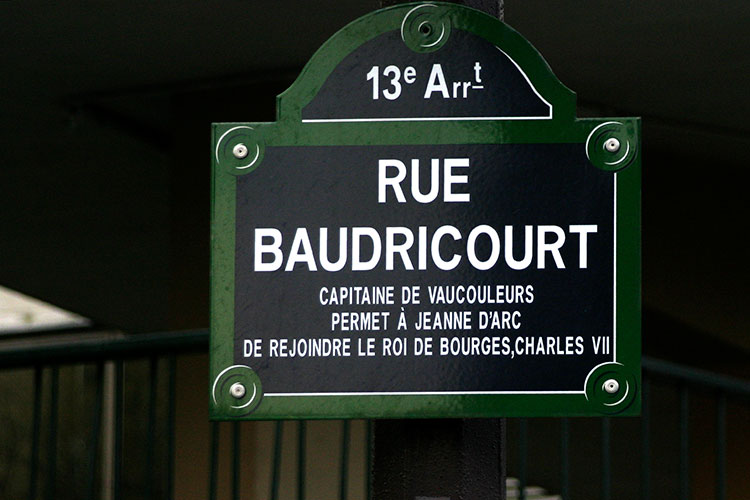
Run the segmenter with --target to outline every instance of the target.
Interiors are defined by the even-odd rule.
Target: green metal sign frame
[[[218,123],[213,125],[212,166],[211,320],[209,401],[212,420],[312,418],[365,418],[637,415],[640,411],[640,193],[641,187],[640,118],[577,119],[575,94],[556,78],[540,54],[519,34],[500,21],[479,11],[449,3],[414,4],[399,5],[370,13],[340,30],[315,53],[293,85],[278,97],[276,123]],[[508,391],[504,393],[426,394],[306,394],[277,397],[262,393],[262,382],[251,369],[236,362],[235,341],[235,268],[237,227],[244,222],[236,217],[238,180],[263,166],[264,155],[271,148],[295,146],[386,146],[411,145],[575,144],[583,148],[593,167],[612,173],[614,184],[614,303],[613,307],[614,353],[612,361],[593,368],[577,391]],[[313,100],[340,63],[365,43],[394,30],[400,30],[404,44],[416,53],[439,50],[445,39],[459,32],[467,32],[497,47],[513,61],[550,105],[550,116],[545,119],[517,119],[505,118],[474,120],[468,118],[416,120],[303,120],[303,108]],[[247,149],[237,152],[238,143]]]

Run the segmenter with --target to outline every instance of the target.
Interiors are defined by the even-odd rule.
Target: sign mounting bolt
[[[609,394],[616,394],[619,389],[619,384],[616,380],[612,379],[609,379],[604,382],[603,387],[604,391],[608,393]]]
[[[604,143],[604,147],[608,152],[612,153],[616,153],[620,148],[620,141],[616,138],[610,138]]]
[[[240,159],[244,159],[248,154],[248,149],[246,145],[242,143],[238,143],[240,144],[237,144],[233,147],[232,152],[235,158]]]
[[[246,389],[244,385],[238,382],[239,383],[236,383],[231,386],[229,391],[231,395],[232,396],[237,399],[241,399],[246,393]]]

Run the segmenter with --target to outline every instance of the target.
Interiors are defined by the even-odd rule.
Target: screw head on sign
[[[235,158],[240,159],[244,159],[248,154],[248,149],[246,145],[244,144],[240,143],[234,146],[232,151]]]
[[[620,142],[618,139],[614,138],[610,138],[604,143],[604,147],[608,152],[613,153],[619,151],[620,147]]]
[[[234,398],[239,399],[240,399],[245,395],[246,391],[245,386],[238,382],[238,383],[233,384],[230,388],[230,393]]]
[[[612,379],[608,379],[610,380],[605,381],[603,385],[603,387],[604,391],[610,394],[615,394],[619,389],[619,384],[616,380]]]

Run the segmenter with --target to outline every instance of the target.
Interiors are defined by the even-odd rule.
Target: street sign
[[[632,415],[640,412],[640,120],[633,118],[577,119],[574,94],[558,81],[537,51],[520,35],[497,19],[466,7],[437,3],[403,5],[374,12],[341,29],[316,52],[297,80],[278,100],[278,120],[273,123],[220,123],[213,126],[212,280],[210,413],[213,419],[458,417],[597,415]]]

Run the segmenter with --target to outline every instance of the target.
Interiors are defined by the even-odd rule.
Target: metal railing
[[[173,498],[174,484],[175,375],[176,356],[186,353],[208,351],[208,336],[205,330],[174,333],[162,333],[127,336],[120,334],[76,335],[74,339],[54,335],[37,339],[11,340],[0,345],[0,368],[4,372],[15,371],[11,386],[17,386],[27,370],[32,369],[31,393],[33,397],[31,415],[31,440],[28,462],[28,499],[54,499],[69,496],[73,498],[122,498],[124,390],[124,366],[127,361],[148,360],[146,434],[143,438],[145,458],[143,462],[144,498],[155,498],[156,470],[155,441],[157,429],[157,407],[160,363],[166,364],[167,378],[163,392],[166,396],[166,455],[166,498]],[[90,404],[90,414],[80,418],[88,418],[89,432],[86,441],[86,464],[80,464],[87,472],[85,492],[59,491],[57,481],[59,446],[60,406],[60,368],[74,365],[87,366],[94,370],[93,387],[94,397]],[[50,395],[43,406],[43,394]],[[107,438],[111,441],[108,446],[102,446]],[[40,478],[40,469],[44,469],[44,478]],[[0,448],[9,444],[0,442]]]
[[[0,372],[12,392],[30,386],[28,437],[28,454],[19,467],[16,459],[15,488],[10,492],[29,499],[88,498],[175,498],[175,481],[203,483],[192,478],[175,478],[177,357],[209,350],[207,330],[126,336],[122,334],[58,341],[51,337],[39,342],[20,340],[0,343]],[[691,478],[691,467],[698,464],[690,442],[704,442],[707,436],[691,434],[691,415],[714,412],[713,496],[718,500],[727,499],[728,407],[733,404],[749,409],[750,382],[647,358],[643,359],[643,411],[641,419],[514,419],[508,422],[508,472],[518,477],[520,498],[532,498],[529,482],[543,483],[564,499],[595,498],[606,500],[627,494],[629,498],[689,498],[697,482]],[[195,498],[247,498],[247,479],[267,485],[261,499],[307,498],[312,486],[309,470],[319,460],[320,444],[311,447],[307,421],[264,423],[248,422],[206,423],[209,440],[205,488]],[[325,480],[334,485],[328,489],[341,500],[369,498],[370,446],[373,422],[330,421],[324,431],[334,444],[337,468],[327,470]],[[76,416],[80,430],[76,468],[86,470],[76,484],[62,484],[58,472],[69,457],[61,453],[61,424],[70,420],[60,415],[70,401],[61,396],[61,371],[80,366],[87,376],[85,411]],[[665,486],[664,473],[655,485],[656,452],[661,450],[666,433],[654,430],[666,418],[678,417],[672,426],[677,435],[677,465],[676,484]],[[268,469],[267,479],[260,478],[258,461],[248,464],[242,448],[243,434],[257,434],[272,425],[272,436],[261,460]],[[130,405],[126,369],[139,365],[137,402]],[[136,438],[129,440],[125,451],[126,415],[137,421]],[[581,467],[589,477],[598,471],[598,480],[582,489]],[[634,497],[623,488],[623,474],[627,472],[631,489],[638,489]],[[676,411],[654,407],[669,398]],[[138,481],[123,482],[126,468]],[[586,436],[586,453],[580,454],[581,435]],[[690,406],[693,398],[698,398],[698,410]],[[19,485],[19,477],[25,477],[25,488]],[[593,452],[593,442],[598,441],[598,452]],[[738,466],[750,469],[750,461]],[[353,457],[353,442],[359,452]],[[706,462],[705,453],[696,458]],[[628,461],[624,472],[619,465]],[[9,445],[0,441],[0,450]],[[711,411],[706,401],[715,403]]]
[[[645,357],[642,361],[642,417],[632,419],[604,418],[517,419],[509,425],[509,450],[509,473],[518,476],[519,497],[523,499],[532,475],[535,482],[552,486],[562,499],[581,498],[639,498],[643,500],[670,498],[680,499],[703,498],[727,499],[728,404],[732,403],[738,407],[736,423],[746,435],[750,422],[750,382]],[[587,460],[576,460],[598,473],[598,480],[591,478],[587,481],[571,481],[572,444],[581,441],[581,434],[591,443],[598,442],[598,457],[590,455],[595,446],[587,446]],[[558,470],[531,465],[530,455],[535,447],[529,442],[535,431],[543,430],[546,453],[554,454],[553,461]],[[713,468],[713,485],[701,484],[700,494],[692,492],[696,484],[691,476],[692,466],[700,469]],[[750,458],[744,453],[738,453],[745,462],[736,464],[734,477],[746,477],[745,470],[750,470]],[[702,443],[700,450],[713,447],[713,458],[691,450],[691,438]],[[619,464],[628,461],[638,463],[623,471],[613,466],[613,461],[619,455]],[[691,433],[691,416],[694,420],[703,416],[701,426]],[[657,446],[673,449],[676,453],[666,457],[665,450],[656,450]],[[659,434],[654,435],[654,417],[659,416]],[[579,428],[575,440],[571,436],[573,423]],[[621,431],[616,444],[613,429],[616,425]],[[706,425],[706,416],[713,416],[713,426]],[[747,448],[749,442],[737,442],[735,446]],[[549,435],[559,436],[559,443],[550,440]],[[659,484],[654,484],[655,470],[659,476]],[[703,483],[709,473],[701,474]],[[693,399],[699,399],[696,405],[690,405]],[[659,388],[659,395],[654,394],[654,388]]]

